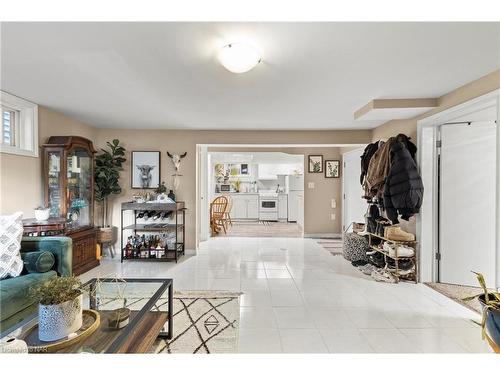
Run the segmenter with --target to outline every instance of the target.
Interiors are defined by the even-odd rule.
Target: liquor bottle
[[[125,253],[127,258],[133,257],[132,256],[132,250],[131,237],[128,237],[127,242],[125,248]]]
[[[162,218],[162,216],[163,212],[159,211],[160,212],[155,212],[155,215],[153,216],[153,220],[157,220],[161,218]]]

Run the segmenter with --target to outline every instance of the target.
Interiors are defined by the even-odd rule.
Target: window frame
[[[19,116],[15,116],[14,133],[14,146],[0,143],[0,153],[5,153],[23,156],[35,157],[39,157],[38,136],[38,105],[3,91],[0,91],[0,106],[5,107],[9,110],[13,110]]]

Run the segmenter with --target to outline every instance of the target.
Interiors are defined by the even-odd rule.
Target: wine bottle
[[[145,213],[145,211],[142,211],[138,213],[136,217],[136,218],[140,219],[144,217]]]

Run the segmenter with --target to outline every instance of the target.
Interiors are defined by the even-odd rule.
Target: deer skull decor
[[[175,170],[176,173],[173,174],[173,186],[175,191],[177,191],[178,190],[180,185],[180,181],[179,177],[182,176],[179,174],[180,168],[180,163],[182,159],[183,158],[187,155],[187,151],[182,154],[172,154],[167,151],[167,154],[172,160]]]
[[[175,171],[178,172],[180,171],[180,165],[181,159],[185,157],[187,155],[187,151],[183,154],[172,154],[167,151],[167,155],[171,158],[175,168]]]

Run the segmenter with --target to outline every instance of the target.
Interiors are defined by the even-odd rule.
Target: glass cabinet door
[[[78,148],[68,151],[67,162],[67,189],[66,193],[67,203],[67,212],[68,228],[73,229],[92,225],[91,221],[92,197],[93,188],[92,183],[92,159],[87,150]]]
[[[50,151],[47,153],[48,161],[48,207],[50,210],[50,217],[54,217],[57,218],[61,216],[61,151]]]

